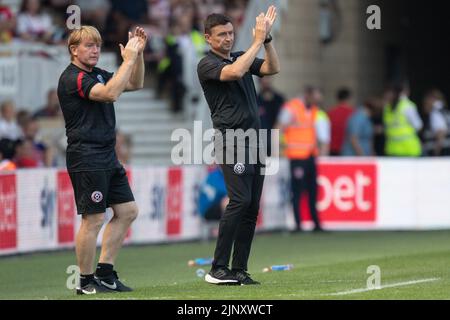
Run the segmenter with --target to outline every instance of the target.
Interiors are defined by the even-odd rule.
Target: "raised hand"
[[[146,47],[146,42],[147,44],[148,37],[144,29],[140,27],[136,27],[134,33],[130,32],[128,34],[129,40],[133,38],[137,38],[139,41],[138,53],[141,54],[142,54]]]
[[[261,13],[260,15],[256,17],[256,23],[255,27],[253,31],[254,40],[258,42],[262,43],[265,41],[267,33],[267,26],[266,19],[264,13]]]
[[[265,16],[266,27],[267,35],[271,32],[272,28],[277,16],[277,11],[276,7],[272,5],[272,6],[269,7],[267,12]]]
[[[139,53],[140,44],[139,41],[140,41],[138,37],[134,37],[130,38],[125,48],[122,44],[119,44],[119,45],[121,51],[121,55],[124,61],[129,61],[134,63],[136,60]]]

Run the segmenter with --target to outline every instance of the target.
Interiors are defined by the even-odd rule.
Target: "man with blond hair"
[[[97,28],[89,26],[84,26],[71,32],[68,41],[68,48],[72,61],[59,78],[58,95],[66,125],[66,133],[68,141],[66,163],[74,190],[78,214],[82,215],[82,222],[76,237],[76,253],[78,265],[80,269],[80,285],[77,289],[77,294],[95,294],[101,292],[116,292],[133,291],[120,281],[114,267],[114,263],[129,228],[137,216],[138,210],[124,168],[117,158],[115,151],[115,113],[113,104],[124,91],[131,91],[143,88],[145,70],[144,66],[143,53],[148,37],[142,28],[137,27],[133,33],[129,31],[129,40],[125,47],[119,44],[123,61],[115,74],[105,71],[96,67],[100,56],[102,40]],[[96,242],[98,234],[104,222],[106,209],[112,207],[113,217],[105,227],[99,261],[95,274],[93,269],[96,255]]]

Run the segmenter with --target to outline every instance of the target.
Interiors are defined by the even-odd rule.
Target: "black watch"
[[[271,34],[268,34],[268,35],[265,40],[264,43],[265,44],[267,44],[271,42],[272,40],[273,39]]]

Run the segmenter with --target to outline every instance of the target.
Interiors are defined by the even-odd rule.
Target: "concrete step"
[[[155,98],[155,91],[152,89],[144,89],[140,90],[131,92],[124,92],[120,97],[118,101],[128,101],[143,100],[147,99],[150,100]]]
[[[147,110],[143,110],[139,112],[124,112],[116,115],[117,121],[121,123],[132,122],[132,123],[145,122],[149,123],[152,122],[164,122],[173,120],[173,117],[171,113],[163,110],[156,112]]]
[[[169,107],[166,101],[161,100],[149,99],[150,100],[134,101],[119,101],[115,103],[115,107],[116,115],[120,116],[120,115],[124,113],[147,112],[159,112],[157,111],[167,112],[169,111]]]
[[[149,124],[147,123],[118,123],[119,129],[129,134],[138,134],[157,135],[165,133],[171,135],[174,130],[181,128],[185,128],[186,124],[183,122],[177,122],[165,121],[163,122],[158,122]]]

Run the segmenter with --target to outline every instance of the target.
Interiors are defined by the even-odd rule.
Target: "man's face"
[[[93,40],[91,39],[83,39],[79,45],[74,47],[73,51],[74,59],[86,66],[90,67],[94,67],[98,62],[101,50],[101,45]]]
[[[317,89],[315,89],[311,92],[306,94],[305,97],[306,103],[311,105],[315,105],[319,106],[322,102],[322,98],[323,99],[321,91]]]
[[[231,51],[234,44],[234,27],[230,22],[225,25],[220,25],[216,26],[211,29],[211,34],[206,34],[205,37],[206,40],[213,50],[226,54],[227,54]]]
[[[261,91],[268,91],[272,89],[272,78],[269,76],[267,76],[260,79],[260,85]]]
[[[24,129],[23,127],[24,136],[28,139],[34,140],[39,130],[39,126],[37,122],[33,120],[31,121],[25,125]]]

